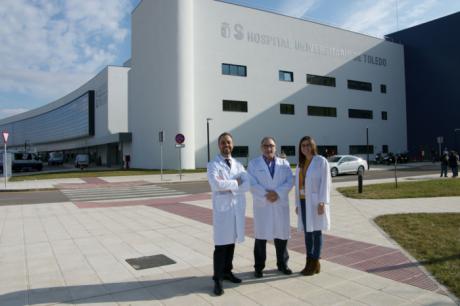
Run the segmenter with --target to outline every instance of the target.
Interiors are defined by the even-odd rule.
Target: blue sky
[[[91,78],[107,65],[122,65],[130,56],[130,12],[141,0],[0,0],[0,59],[0,119],[38,107],[53,101],[76,89]],[[271,0],[224,0],[229,2],[323,23],[378,37],[402,29],[460,11],[460,0]]]

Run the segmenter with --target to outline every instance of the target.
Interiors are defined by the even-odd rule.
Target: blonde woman
[[[317,145],[313,138],[309,136],[304,136],[299,143],[299,162],[296,169],[296,213],[298,216],[298,229],[304,232],[307,257],[305,267],[300,273],[305,276],[314,274],[320,272],[320,259],[322,244],[322,230],[330,230],[330,197],[331,179],[329,165],[326,159],[317,153]]]

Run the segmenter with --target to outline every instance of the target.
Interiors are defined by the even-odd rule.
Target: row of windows
[[[374,154],[374,145],[349,145],[349,154],[353,155]],[[334,155],[338,153],[337,146],[333,145],[329,145],[327,146],[318,146],[318,153],[324,156],[329,156]],[[249,157],[249,146],[234,146],[232,153],[232,157]],[[287,156],[296,156],[296,145],[282,145],[280,148],[280,152],[285,154]],[[388,153],[388,145],[382,145],[382,153]]]
[[[337,108],[333,107],[312,106],[308,106],[307,111],[309,116],[336,117],[337,117]],[[248,101],[223,100],[223,111],[236,112],[248,112]],[[349,118],[369,119],[373,119],[373,111],[371,110],[349,109],[348,112]],[[295,105],[291,104],[286,104],[280,103],[280,114],[286,114],[295,115]],[[382,120],[387,120],[388,116],[386,111],[382,111],[381,116]]]
[[[336,87],[336,79],[335,77],[306,74],[306,80],[307,84],[318,85],[323,86]],[[222,74],[225,75],[239,76],[246,77],[247,75],[247,66],[223,63],[222,66]],[[372,92],[372,83],[368,82],[353,80],[347,80],[347,86],[349,89]],[[279,70],[279,80],[287,82],[294,82],[294,73],[290,71]],[[387,93],[387,88],[385,84],[380,84],[380,93]]]

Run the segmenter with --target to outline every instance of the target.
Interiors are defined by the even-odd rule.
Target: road
[[[32,204],[47,203],[66,202],[74,198],[68,194],[66,195],[59,190],[45,190],[47,191],[0,192],[0,205],[13,205]],[[167,183],[155,184],[154,188],[158,188],[158,191],[154,190],[144,190],[145,194],[143,197],[158,197],[165,193],[165,190],[178,194],[193,194],[206,192],[210,191],[207,181],[198,181],[196,182],[187,182]],[[439,173],[438,165],[430,165],[413,168],[398,170],[398,177],[406,177],[433,174]],[[394,177],[394,172],[391,170],[373,170],[365,173],[365,180],[381,179]],[[342,175],[333,178],[333,182],[357,181],[357,175]],[[120,198],[131,198],[142,197],[139,195],[130,197],[125,195],[123,190],[119,190]],[[134,190],[127,191],[133,193],[140,191]],[[101,194],[105,193],[103,190],[99,189]],[[110,192],[112,199],[113,197],[113,192]],[[103,195],[98,197],[103,197]]]

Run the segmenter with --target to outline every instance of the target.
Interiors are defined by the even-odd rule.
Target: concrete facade
[[[303,135],[312,135],[321,146],[337,146],[338,153],[349,154],[349,145],[366,145],[366,127],[375,152],[380,152],[383,145],[396,152],[406,150],[405,96],[403,47],[398,44],[344,30],[289,17],[212,0],[189,1],[183,0],[161,1],[142,1],[132,14],[132,53],[130,77],[129,129],[133,134],[133,167],[159,168],[160,156],[158,131],[165,130],[165,168],[178,168],[178,150],[174,146],[174,135],[181,133],[185,135],[185,147],[182,153],[182,164],[184,168],[205,167],[207,162],[206,119],[211,117],[210,126],[211,156],[217,153],[217,136],[226,130],[232,133],[237,146],[248,146],[249,158],[258,156],[260,139],[266,135],[274,135],[279,146],[296,146]],[[337,86],[331,87],[307,84],[306,74],[335,77]],[[307,116],[307,106],[336,107],[337,117]],[[247,77],[222,75],[222,63],[247,66]],[[248,112],[223,112],[223,100],[247,101]],[[355,80],[373,83],[371,92],[348,89],[347,80]],[[372,110],[374,119],[356,119],[348,117],[348,109]],[[295,115],[280,114],[280,103],[294,104]],[[293,72],[294,82],[286,82],[278,80],[279,70]],[[380,93],[380,84],[386,85],[387,93]],[[387,112],[388,120],[382,120],[381,111]],[[296,162],[296,156],[288,156],[291,162]]]

